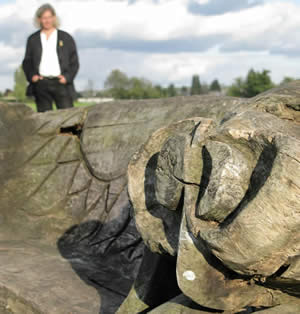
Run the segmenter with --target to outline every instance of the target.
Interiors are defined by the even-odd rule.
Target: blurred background
[[[251,97],[274,86],[299,78],[300,50],[300,0],[133,0],[56,0],[48,2],[54,6],[61,21],[61,29],[71,33],[77,44],[80,61],[80,70],[75,81],[78,97],[77,106],[115,99],[133,99],[167,97],[182,95],[214,93],[245,97]],[[36,8],[48,1],[30,0],[0,0],[0,97],[8,101],[22,101],[33,105],[33,100],[25,97],[26,80],[20,66],[24,56],[27,37],[36,30],[33,25],[33,18]]]

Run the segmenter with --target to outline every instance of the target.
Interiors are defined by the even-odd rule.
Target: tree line
[[[138,99],[157,98],[172,97],[180,95],[184,96],[202,94],[206,94],[210,92],[221,92],[221,87],[217,79],[213,81],[210,85],[202,84],[201,85],[199,75],[193,75],[191,86],[183,86],[177,87],[172,83],[165,87],[158,84],[154,85],[150,80],[144,78],[134,77],[129,77],[123,72],[115,68],[107,77],[104,84],[104,90],[97,94],[100,96],[112,97],[118,99]]]
[[[252,97],[276,86],[272,81],[269,70],[255,71],[254,69],[250,69],[245,77],[237,77],[230,86],[221,86],[217,78],[209,84],[200,81],[200,77],[196,74],[192,76],[190,86],[175,86],[172,82],[166,87],[158,84],[154,85],[151,81],[145,78],[135,77],[130,77],[125,73],[115,68],[107,77],[104,83],[104,89],[100,91],[93,91],[93,82],[89,80],[87,91],[79,93],[78,97],[84,95],[102,97],[111,97],[117,99],[136,99],[159,98],[179,96],[198,95],[213,93],[219,94],[220,93],[231,96],[242,97]],[[27,84],[23,70],[20,66],[14,73],[14,85],[13,96],[19,101],[26,101],[25,93]],[[285,77],[280,84],[285,84],[295,79],[290,77]]]
[[[242,97],[248,98],[253,97],[260,93],[269,90],[277,85],[272,81],[269,70],[255,71],[254,69],[250,69],[245,78],[241,77],[236,78],[230,86],[221,86],[217,78],[210,83],[211,84],[201,83],[199,75],[193,75],[190,86],[175,87],[173,83],[166,87],[162,87],[161,85],[154,85],[147,79],[135,77],[130,78],[124,73],[119,70],[113,70],[106,79],[104,86],[106,88],[97,95],[112,97],[116,99],[127,99],[158,98],[178,96],[199,95],[214,93],[221,93],[229,96]],[[291,77],[285,77],[280,83],[280,85],[296,80]]]

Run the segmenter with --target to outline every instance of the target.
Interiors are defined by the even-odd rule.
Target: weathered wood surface
[[[196,116],[164,127],[156,131],[130,161],[128,172],[130,198],[133,204],[137,227],[148,247],[155,253],[172,255],[177,262],[176,277],[180,290],[197,304],[210,309],[237,312],[243,308],[273,307],[279,304],[300,304],[300,265],[299,261],[300,249],[300,130],[299,117],[300,85],[299,81],[273,90],[241,103],[236,109],[226,108],[226,116],[221,119],[213,114]],[[144,293],[135,290],[136,302],[143,299]]]
[[[93,313],[114,313],[128,294],[141,262],[144,248],[143,240],[154,253],[147,253],[134,287],[119,311],[134,313],[134,308],[154,308],[174,298],[182,292],[193,301],[184,301],[185,308],[197,304],[202,308],[231,309],[251,304],[268,306],[297,300],[298,261],[299,183],[299,81],[249,100],[211,96],[178,97],[169,99],[136,101],[118,101],[89,107],[38,114],[22,104],[11,105],[0,103],[0,244],[10,255],[0,254],[0,309],[9,313],[18,313],[19,308],[40,313],[68,313],[84,313],[85,308]],[[127,167],[129,162],[129,187],[130,201],[127,194]],[[216,289],[215,281],[223,285],[225,280],[225,287]],[[92,294],[99,296],[94,302],[90,302]],[[52,284],[61,276],[60,286]],[[24,263],[19,261],[24,249]],[[248,297],[239,296],[242,289]],[[64,307],[53,306],[63,301]],[[53,293],[46,294],[50,285]],[[20,271],[25,273],[21,276],[16,276]],[[259,294],[262,301],[254,298]],[[78,293],[72,292],[76,285]],[[20,286],[17,280],[24,280]],[[161,276],[165,279],[159,284]]]

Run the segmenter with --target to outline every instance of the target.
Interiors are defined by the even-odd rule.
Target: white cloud
[[[79,49],[81,68],[76,82],[79,89],[84,87],[88,79],[94,79],[96,87],[101,88],[105,78],[112,69],[119,68],[131,75],[143,76],[165,85],[171,82],[179,84],[190,84],[190,77],[197,72],[204,80],[209,81],[217,77],[224,83],[230,83],[234,77],[245,75],[250,67],[271,69],[273,78],[278,82],[284,75],[298,76],[297,68],[299,63],[300,41],[298,34],[300,27],[300,4],[291,0],[267,0],[262,4],[240,10],[217,15],[204,16],[191,13],[188,9],[189,0],[138,0],[134,1],[118,0],[53,0],[52,2],[62,20],[62,28],[76,36],[81,33],[89,39]],[[29,30],[33,31],[32,18],[37,7],[45,2],[43,0],[19,0],[8,4],[0,4],[0,23],[5,34],[0,32],[0,90],[12,86],[12,79],[8,79],[9,70],[13,76],[14,67],[21,63],[24,53],[25,39]],[[198,0],[199,5],[209,4],[210,0]],[[83,43],[78,36],[78,44]]]
[[[180,84],[190,83],[192,73],[198,73],[202,81],[209,82],[216,78],[225,83],[230,84],[236,77],[245,75],[251,67],[257,70],[270,69],[274,81],[280,82],[284,76],[300,77],[299,72],[295,64],[294,60],[282,56],[270,55],[267,51],[261,52],[236,52],[225,54],[220,53],[217,48],[201,54],[191,53],[176,54],[175,56],[163,54],[150,56],[146,58],[144,63],[145,73],[151,73],[154,80],[171,81]]]

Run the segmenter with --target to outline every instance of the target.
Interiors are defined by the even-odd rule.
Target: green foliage
[[[145,79],[141,78],[134,77],[130,79],[130,82],[128,92],[128,98],[135,99],[140,99],[155,98],[160,97],[159,91],[154,87],[153,87],[151,82]]]
[[[200,81],[199,75],[193,75],[192,79],[191,94],[192,95],[198,95],[202,93],[202,89]]]
[[[160,85],[155,85],[154,88],[156,94],[159,95],[157,98],[161,98],[168,97],[168,92],[166,88],[164,88]]]
[[[116,99],[136,99],[159,98],[168,96],[168,91],[167,91],[159,85],[153,86],[149,80],[142,78],[134,77],[130,78],[124,73],[119,70],[113,70],[109,75],[106,80],[104,84],[105,90],[102,94],[112,97]]]
[[[206,94],[212,91],[220,91],[221,88],[218,80],[214,80],[211,85],[204,83],[200,83],[199,75],[193,75],[191,88],[184,86],[177,88],[172,82],[167,87],[163,87],[160,85],[154,85],[148,80],[144,78],[134,77],[129,77],[124,73],[116,68],[107,77],[104,84],[105,90],[96,93],[96,95],[104,97],[112,97],[116,99],[139,99],[156,98],[173,97],[179,95],[185,96],[192,95]]]
[[[150,89],[151,93],[151,96],[148,98],[162,98],[166,97],[166,93],[164,89],[159,85],[157,85],[155,86]]]
[[[270,71],[268,70],[264,70],[260,73],[261,72],[255,72],[252,68],[248,73],[246,80],[246,97],[251,97],[274,87],[275,86],[272,82],[270,75],[269,76]]]
[[[106,79],[104,85],[105,88],[108,89],[127,89],[129,85],[129,80],[128,76],[124,73],[117,69],[115,70],[113,70]]]
[[[173,97],[177,95],[177,92],[175,88],[174,84],[170,84],[167,89],[167,94],[169,97]]]
[[[189,91],[188,87],[184,86],[182,86],[180,90],[180,94],[183,96],[188,96],[189,92]]]
[[[286,76],[288,77],[284,77],[280,84],[281,85],[289,83],[297,79],[290,77]]]
[[[218,80],[216,78],[210,85],[209,89],[210,91],[219,92],[221,91],[221,87]]]
[[[74,103],[74,107],[84,107],[93,105],[96,103],[88,102],[81,102],[75,101]],[[37,111],[36,105],[34,101],[35,100],[33,100],[29,98],[27,98],[26,102],[25,102],[27,106],[31,107],[34,111]],[[54,111],[58,109],[56,107],[54,104],[53,109]]]
[[[26,99],[26,95],[27,81],[23,70],[21,66],[15,71],[14,76],[14,96],[16,97],[17,101],[24,102]]]
[[[245,80],[242,78],[237,78],[233,84],[229,87],[228,91],[228,95],[232,96],[243,97],[251,97],[255,96],[260,93],[272,88],[275,86],[271,79],[270,74],[269,76],[270,70],[264,70],[261,72],[250,69]]]
[[[227,93],[229,96],[240,97],[245,97],[245,84],[244,80],[240,77],[236,78],[234,83],[230,86],[227,92]]]
[[[128,96],[129,80],[129,79],[126,74],[116,69],[111,72],[105,81],[104,86],[106,90],[109,90],[110,96],[111,96],[117,99],[124,99],[129,98]]]

